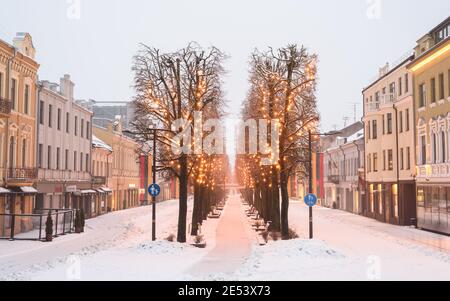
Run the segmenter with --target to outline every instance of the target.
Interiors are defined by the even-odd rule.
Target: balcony
[[[381,97],[382,99],[382,104],[387,106],[391,105],[397,101],[397,94],[393,93],[389,93],[391,94],[386,94]]]
[[[337,175],[330,175],[327,177],[328,181],[329,182],[337,185],[338,183],[339,185],[341,176]]]
[[[6,177],[9,183],[10,182],[28,182],[32,181],[37,178],[37,169],[35,168],[10,168],[6,169]]]
[[[7,117],[10,115],[12,107],[11,102],[11,101],[8,100],[3,98],[0,98],[0,117]]]
[[[74,171],[69,170],[47,169],[42,169],[41,167],[38,171],[38,178],[41,182],[41,180],[50,181],[87,181],[91,180],[90,174],[88,172]]]
[[[93,176],[92,179],[92,184],[97,185],[105,185],[106,183],[106,177],[104,176]]]
[[[367,106],[367,111],[370,112],[375,112],[379,110],[380,108],[380,103],[378,102],[374,102],[372,103],[368,103]]]

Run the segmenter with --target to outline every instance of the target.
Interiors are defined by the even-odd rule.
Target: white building
[[[90,203],[91,194],[95,192],[91,188],[91,148],[92,112],[74,102],[74,84],[71,80],[69,75],[64,75],[59,85],[48,81],[40,81],[38,105],[38,137],[37,154],[38,180],[36,186],[39,193],[36,199],[36,209],[45,208],[83,208]]]
[[[354,132],[346,136],[337,137],[330,143],[328,148],[324,150],[324,179],[325,197],[324,206],[344,210],[358,214],[360,214],[364,197],[364,188],[362,179],[364,164],[364,131],[362,122],[358,122],[354,124],[360,126],[353,126]]]

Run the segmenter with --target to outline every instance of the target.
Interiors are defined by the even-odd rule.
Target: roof
[[[102,148],[107,150],[111,152],[113,151],[112,147],[107,144],[94,135],[92,135],[92,146],[95,148]]]

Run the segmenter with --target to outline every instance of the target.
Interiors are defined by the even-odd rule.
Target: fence
[[[53,222],[53,238],[64,234],[71,233],[74,229],[75,209],[39,209],[37,213],[33,214],[0,214],[0,239],[19,240],[40,240],[45,239],[45,230],[48,213],[50,210]]]

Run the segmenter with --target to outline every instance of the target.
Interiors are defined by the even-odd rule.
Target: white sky
[[[15,32],[26,31],[32,35],[37,52],[37,60],[41,65],[39,78],[57,81],[64,73],[70,73],[76,84],[75,97],[103,101],[130,99],[133,92],[130,86],[132,81],[131,62],[140,42],[169,51],[180,49],[190,41],[197,41],[204,47],[215,45],[231,56],[226,65],[228,72],[225,82],[230,112],[236,117],[247,90],[247,64],[250,53],[254,48],[277,47],[292,43],[303,44],[319,54],[319,85],[318,98],[323,131],[343,126],[343,117],[348,116],[353,120],[352,102],[362,103],[361,90],[376,74],[379,67],[388,61],[394,61],[415,46],[415,41],[450,14],[450,0],[381,0],[380,14],[376,15],[372,9],[378,0],[282,0],[278,1],[248,0],[193,0],[185,1],[165,0],[161,1],[127,0],[79,0],[81,10],[80,19],[68,18],[68,9],[75,0],[16,0],[3,2],[0,12],[0,38],[11,43]],[[358,105],[358,119],[361,112],[361,105]]]

